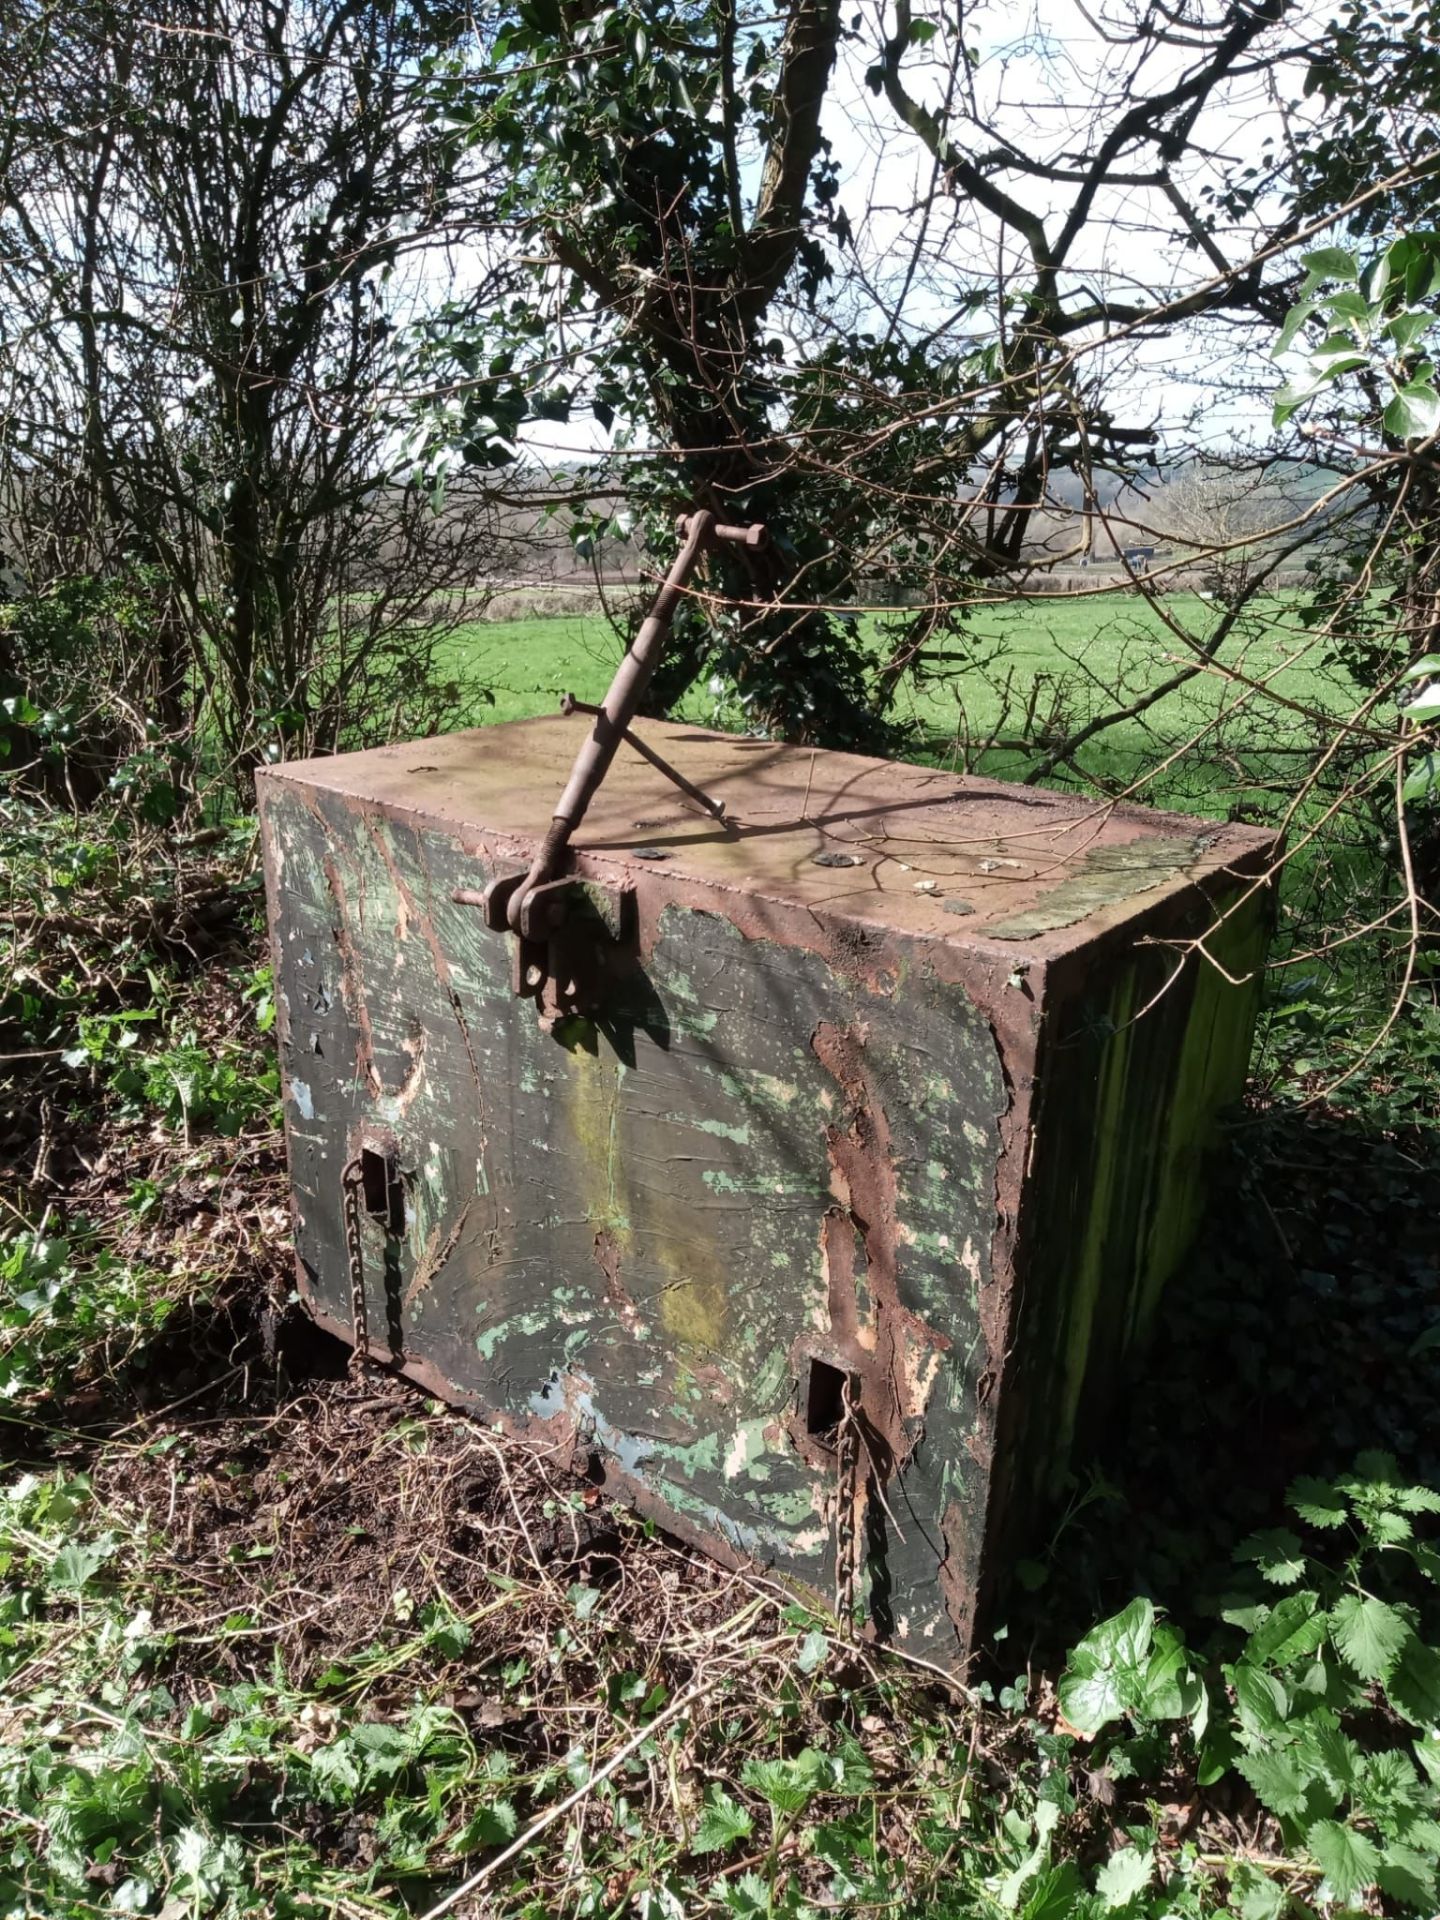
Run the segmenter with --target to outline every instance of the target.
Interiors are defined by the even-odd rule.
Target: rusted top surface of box
[[[646,719],[634,730],[727,810],[725,823],[714,823],[638,755],[622,747],[573,844],[580,871],[606,877],[618,868],[767,897],[923,937],[1058,955],[1176,891],[1224,871],[1260,873],[1275,842],[1270,832],[866,757],[785,745]],[[353,754],[284,764],[264,776],[317,789],[472,837],[501,857],[528,858],[545,829],[590,720],[579,714],[503,724]]]

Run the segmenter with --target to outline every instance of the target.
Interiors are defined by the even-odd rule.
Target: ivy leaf
[[[1405,268],[1405,296],[1408,304],[1414,306],[1431,296],[1440,286],[1440,257],[1422,254],[1409,260]]]
[[[1342,320],[1361,326],[1371,326],[1380,319],[1381,309],[1372,305],[1360,292],[1346,289],[1329,296],[1321,303],[1332,320]]]
[[[1440,394],[1429,383],[1418,381],[1400,387],[1385,409],[1382,417],[1385,430],[1398,439],[1407,441],[1428,439],[1440,429]]]
[[[752,1832],[753,1822],[749,1812],[730,1797],[723,1787],[717,1784],[707,1790],[704,1808],[691,1840],[691,1850],[699,1854],[725,1851],[738,1840],[746,1837]]]
[[[829,1654],[829,1641],[821,1631],[812,1629],[801,1642],[796,1654],[796,1666],[801,1673],[808,1675],[813,1674],[823,1665]]]
[[[1408,801],[1422,800],[1433,792],[1440,791],[1440,753],[1430,751],[1413,764],[1405,779],[1403,789],[1404,798]]]
[[[1331,1483],[1313,1476],[1301,1476],[1292,1483],[1287,1493],[1287,1504],[1308,1524],[1321,1529],[1333,1529],[1343,1525],[1348,1513],[1347,1495]]]
[[[1364,295],[1376,303],[1382,302],[1392,274],[1393,264],[1389,249],[1379,257],[1367,263],[1361,273],[1360,284]]]
[[[1238,1762],[1238,1770],[1270,1811],[1283,1818],[1297,1815],[1304,1811],[1310,1782],[1299,1756],[1292,1749],[1259,1751],[1242,1755]]]
[[[1097,1875],[1096,1890],[1104,1911],[1115,1911],[1128,1906],[1150,1883],[1154,1866],[1154,1855],[1130,1846],[1112,1855]]]
[[[1313,355],[1311,361],[1312,373],[1328,385],[1345,373],[1357,370],[1369,364],[1367,356],[1358,352],[1351,343],[1340,348],[1328,342],[1326,347]]]
[[[1305,300],[1298,303],[1289,310],[1272,352],[1272,357],[1278,359],[1289,349],[1304,323],[1316,310],[1318,302],[1311,300]]]
[[[1301,263],[1316,280],[1338,280],[1351,284],[1358,283],[1359,269],[1355,256],[1347,250],[1330,247],[1315,250],[1302,256]]]
[[[1362,1889],[1374,1884],[1381,1862],[1380,1853],[1372,1842],[1354,1829],[1333,1820],[1326,1819],[1315,1822],[1307,1832],[1307,1844],[1313,1857],[1322,1870],[1333,1894],[1344,1903]]]
[[[1410,1626],[1396,1610],[1375,1598],[1347,1595],[1337,1602],[1330,1614],[1331,1629],[1337,1647],[1349,1666],[1363,1679],[1369,1681],[1387,1681],[1394,1671],[1400,1655],[1412,1634]]]
[[[1398,316],[1387,324],[1386,330],[1400,352],[1404,352],[1435,324],[1435,315],[1422,310],[1417,312],[1407,312]]]
[[[1277,428],[1285,424],[1301,405],[1314,396],[1327,382],[1323,376],[1286,383],[1275,396],[1272,411],[1272,424]]]

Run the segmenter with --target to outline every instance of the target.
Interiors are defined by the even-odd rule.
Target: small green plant
[[[1398,1910],[1428,1915],[1435,1911],[1440,1850],[1440,1656],[1430,1620],[1440,1579],[1440,1552],[1417,1535],[1417,1522],[1440,1511],[1440,1493],[1406,1482],[1389,1454],[1370,1451],[1337,1480],[1301,1479],[1290,1490],[1289,1504],[1304,1533],[1283,1525],[1250,1535],[1236,1550],[1236,1590],[1225,1599],[1215,1640],[1202,1659],[1144,1598],[1099,1625],[1075,1647],[1057,1688],[1060,1711],[1074,1733],[1096,1742],[1091,1758],[1113,1778],[1155,1779],[1179,1757],[1204,1789],[1237,1775],[1275,1825],[1279,1872],[1272,1880],[1254,1863],[1237,1863],[1231,1877],[1233,1903],[1246,1920],[1272,1920],[1293,1907],[1289,1888],[1302,1878],[1320,1906],[1346,1910],[1379,1891]]]
[[[0,1405],[63,1394],[82,1378],[117,1370],[162,1327],[178,1302],[179,1284],[122,1257],[78,1222],[66,1236],[25,1228],[0,1234]]]
[[[173,1630],[157,1624],[177,1595],[152,1587],[158,1541],[100,1508],[86,1475],[21,1474],[0,1492],[0,1683],[26,1672],[30,1716],[0,1749],[0,1802],[6,1809],[6,1840],[0,1844],[0,1914],[81,1916],[100,1911],[180,1916],[298,1913],[332,1904],[338,1875],[326,1862],[326,1836],[359,1818],[372,1835],[376,1863],[401,1880],[515,1833],[516,1811],[497,1789],[508,1774],[502,1755],[482,1756],[453,1709],[419,1700],[385,1717],[315,1705],[275,1661],[270,1680],[211,1685],[188,1703],[175,1697],[166,1679],[176,1653]]]
[[[75,1044],[63,1053],[64,1064],[76,1069],[89,1067],[129,1113],[155,1112],[169,1125],[185,1132],[203,1127],[225,1136],[235,1136],[255,1120],[277,1125],[278,1073],[269,1057],[257,1058],[252,1045],[238,1039],[217,1044],[213,1038],[202,1040],[195,1027],[182,1027],[168,1036],[168,1044],[145,1048],[141,1039],[149,1024],[161,1018],[159,1009],[153,1006],[137,1010],[78,1016]],[[273,1003],[267,978],[257,974],[246,994],[259,1032],[265,1032],[273,1022]]]

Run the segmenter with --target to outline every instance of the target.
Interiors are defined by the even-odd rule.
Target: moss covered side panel
[[[369,1342],[528,1431],[595,1451],[655,1510],[832,1595],[840,1537],[860,1540],[859,1590],[879,1631],[946,1665],[965,1652],[984,1523],[989,1412],[980,1405],[979,1300],[989,1269],[1003,1082],[990,1029],[960,989],[939,982],[917,961],[877,988],[834,972],[809,948],[746,939],[725,919],[680,906],[663,912],[653,950],[600,1022],[570,1021],[550,1035],[510,992],[508,943],[450,893],[485,884],[483,864],[442,834],[422,834],[338,798],[269,781],[264,809],[299,1252],[308,1294],[332,1322],[351,1321],[340,1176],[361,1149],[392,1152],[404,1198],[402,1230],[367,1216],[362,1233]],[[860,1469],[848,1526],[841,1526],[837,1448],[826,1393],[847,1376],[859,1401]]]
[[[1193,1240],[1205,1205],[1207,1167],[1220,1114],[1243,1095],[1272,911],[1268,890],[1234,888],[1211,903],[1197,893],[1172,924],[1133,931],[1092,957],[1067,990],[1063,983],[1046,1009],[1031,1171],[1023,1204],[1012,1362],[1004,1378],[993,1525],[1012,1551],[1055,1506],[1080,1445],[1094,1443],[1101,1422],[1161,1317],[1161,1295]],[[1218,967],[1191,953],[1177,967],[1178,944],[1208,929],[1206,944]],[[1219,919],[1244,893],[1239,910]]]

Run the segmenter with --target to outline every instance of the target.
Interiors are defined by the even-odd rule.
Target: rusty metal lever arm
[[[680,519],[678,526],[683,542],[648,615],[619,666],[603,703],[595,712],[593,729],[580,749],[546,835],[523,882],[510,895],[505,909],[509,926],[518,932],[525,899],[536,889],[558,878],[572,837],[607,772],[635,716],[663,652],[677,604],[701,556],[724,542],[760,549],[768,538],[763,525],[735,526],[720,523],[704,508]]]

